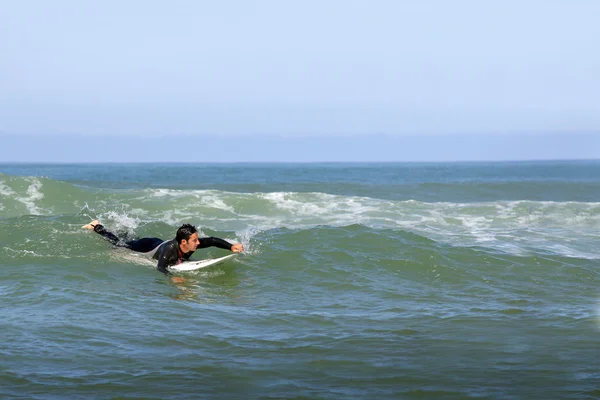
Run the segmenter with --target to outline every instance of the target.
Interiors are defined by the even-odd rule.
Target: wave
[[[45,178],[0,176],[0,218],[4,220],[25,215],[60,216],[76,216],[79,222],[73,224],[78,226],[92,219],[98,218],[113,229],[133,235],[144,229],[170,229],[188,221],[207,231],[232,232],[248,241],[259,232],[281,228],[306,229],[320,225],[338,227],[358,224],[369,228],[400,230],[414,233],[439,242],[461,247],[478,246],[518,255],[525,255],[535,252],[582,258],[600,259],[600,252],[596,245],[600,237],[600,202],[567,202],[522,200],[461,203],[457,202],[426,202],[414,200],[389,200],[362,196],[340,195],[318,192],[229,192],[217,190],[143,189],[91,189]]]

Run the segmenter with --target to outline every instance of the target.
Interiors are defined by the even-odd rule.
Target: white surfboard
[[[230,254],[226,256],[214,259],[210,259],[197,261],[186,261],[176,265],[171,266],[167,269],[175,271],[191,271],[203,268],[220,263],[228,259],[237,255],[237,253],[233,253],[235,254]]]

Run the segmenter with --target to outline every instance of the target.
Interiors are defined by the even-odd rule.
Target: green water
[[[445,164],[355,164],[157,165],[0,165],[0,293],[3,306],[0,313],[0,397],[9,399],[100,398],[224,398],[557,399],[592,399],[600,397],[600,302],[599,287],[600,162],[547,162],[539,163]],[[214,267],[182,275],[187,281],[179,286],[155,270],[154,264],[113,247],[96,234],[80,228],[92,218],[99,218],[107,226],[125,237],[154,236],[170,239],[181,222],[197,224],[202,233],[244,243],[247,253]],[[197,251],[196,259],[222,256],[228,252],[214,248]]]

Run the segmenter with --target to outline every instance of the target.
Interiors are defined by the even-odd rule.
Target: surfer
[[[157,267],[159,271],[169,275],[168,267],[188,260],[193,253],[199,248],[216,247],[229,250],[235,253],[244,251],[242,243],[232,244],[222,239],[214,237],[207,237],[199,238],[197,229],[192,224],[184,224],[177,230],[175,239],[167,241],[157,238],[142,238],[125,242],[101,225],[97,219],[82,227],[82,228],[95,231],[116,246],[120,247],[124,247],[136,252],[146,253],[154,259],[158,260]],[[173,281],[177,283],[183,282],[183,278],[173,278]]]

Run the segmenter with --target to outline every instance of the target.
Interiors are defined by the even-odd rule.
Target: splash
[[[251,241],[252,238],[262,232],[262,230],[256,227],[249,227],[240,231],[236,232],[236,236],[239,238],[239,242],[244,246],[244,253],[251,255],[259,254],[260,250],[258,244],[255,248],[254,245]]]
[[[99,215],[98,218],[102,224],[111,226],[111,230],[119,233],[119,237],[131,238],[132,239],[137,236],[135,231],[142,221],[137,217],[131,217],[126,211],[109,211]]]

